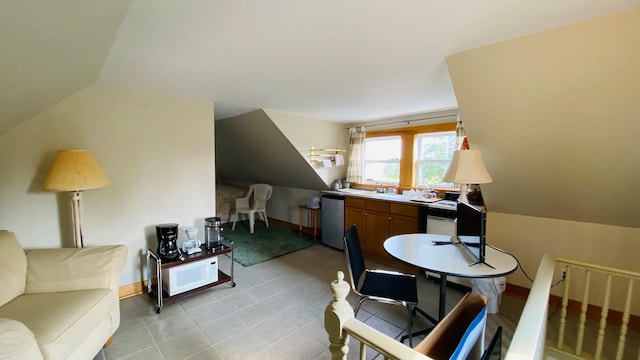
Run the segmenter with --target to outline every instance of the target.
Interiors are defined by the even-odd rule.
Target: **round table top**
[[[432,242],[450,242],[451,236],[421,233],[392,236],[385,241],[383,246],[386,252],[393,257],[403,262],[427,271],[441,274],[467,278],[486,278],[503,276],[514,272],[517,267],[517,260],[511,255],[486,245],[485,260],[486,264],[480,263],[472,265],[477,261],[466,248],[460,244],[437,245]]]

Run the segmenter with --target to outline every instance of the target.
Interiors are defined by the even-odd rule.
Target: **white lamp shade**
[[[62,150],[57,153],[44,185],[44,190],[59,191],[78,191],[103,187],[108,185],[109,181],[94,157],[88,150]]]
[[[480,153],[478,150],[473,150],[467,149],[465,150],[457,150],[455,151],[450,165],[443,178],[443,182],[446,182],[458,184],[476,184],[491,183],[492,179],[485,166]]]

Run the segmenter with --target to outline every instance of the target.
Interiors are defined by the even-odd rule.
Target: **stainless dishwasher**
[[[341,250],[344,250],[343,236],[344,238],[344,196],[331,194],[326,194],[322,196],[321,203],[321,243],[328,246]]]

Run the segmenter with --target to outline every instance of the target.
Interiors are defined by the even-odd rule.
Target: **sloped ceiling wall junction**
[[[95,83],[118,29],[130,6],[131,0],[88,1],[80,0],[50,1],[34,1],[11,0],[2,2],[0,14],[0,41],[2,52],[0,62],[0,135],[19,123],[40,112],[84,88]]]
[[[266,183],[276,186],[315,190],[327,190],[328,186],[276,125],[263,110],[257,110],[246,114],[215,121],[216,147],[216,175],[218,179],[228,180],[252,183]]]
[[[498,43],[450,56],[447,60],[460,110],[472,148],[480,149],[494,183],[482,185],[488,209],[496,212],[640,228],[638,214],[640,174],[638,170],[640,122],[640,68],[637,63],[640,58],[640,10],[602,18]]]

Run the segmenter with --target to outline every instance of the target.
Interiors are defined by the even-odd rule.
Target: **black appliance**
[[[178,223],[169,223],[167,224],[156,225],[156,229],[158,244],[158,255],[165,259],[172,260],[182,256],[177,246],[178,234]]]

